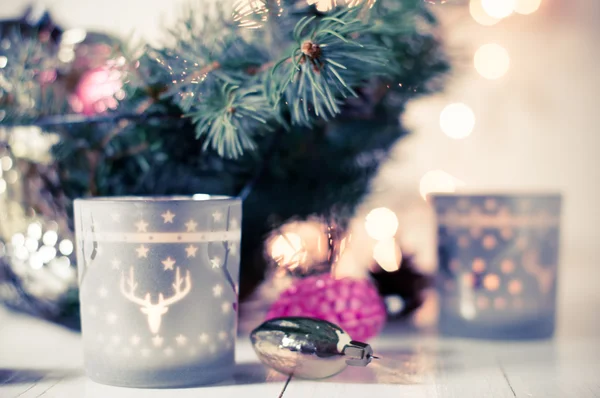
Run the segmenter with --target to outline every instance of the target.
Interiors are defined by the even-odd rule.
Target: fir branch
[[[222,90],[214,92],[211,98],[198,104],[190,115],[196,127],[197,138],[205,137],[204,148],[212,148],[220,155],[226,157],[237,158],[243,154],[245,150],[254,150],[256,146],[252,136],[252,131],[260,131],[268,127],[268,122],[272,115],[272,109],[266,101],[259,87],[249,88],[241,88],[237,86],[224,85]]]
[[[282,83],[270,82],[271,101],[277,105],[283,100],[289,108],[293,123],[310,127],[316,117],[326,120],[340,113],[342,99],[357,95],[353,88],[363,83],[382,71],[386,63],[383,48],[370,43],[368,37],[361,34],[368,31],[368,26],[359,19],[360,8],[339,11],[333,15],[320,18],[316,16],[302,18],[296,25],[293,34],[296,45],[292,50],[290,56],[282,59],[274,66],[271,75],[272,79],[282,78]]]

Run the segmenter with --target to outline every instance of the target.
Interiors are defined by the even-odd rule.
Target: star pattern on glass
[[[229,248],[228,246],[229,252],[229,254],[233,255],[237,255],[238,251],[238,249],[237,244],[233,243],[229,243]]]
[[[169,224],[173,224],[174,221],[173,220],[175,216],[176,215],[169,210],[166,210],[168,211],[160,215],[163,218],[164,224],[171,223]]]
[[[218,339],[222,341],[225,341],[226,340],[228,336],[226,332],[224,331],[220,331],[218,334]]]
[[[221,211],[217,210],[218,211],[213,212],[212,215],[214,222],[218,222],[222,220],[223,216],[223,213]]]
[[[213,296],[217,298],[221,297],[223,292],[223,286],[220,284],[218,284],[214,286],[212,290],[213,292]]]
[[[222,261],[220,257],[216,256],[210,259],[211,265],[213,269],[217,269],[221,267],[222,263]]]
[[[187,232],[195,232],[198,224],[192,219],[190,219],[186,224],[185,222],[186,229],[187,227]]]
[[[198,247],[195,246],[190,244],[185,250],[186,250],[186,252],[187,258],[194,257],[196,257],[196,252],[197,254]]]
[[[235,230],[239,229],[239,223],[236,218],[232,218],[229,223],[229,229],[231,230]]]
[[[164,341],[164,339],[159,335],[157,335],[152,338],[152,342],[155,347],[161,347]]]
[[[116,324],[118,317],[115,313],[111,312],[109,312],[108,314],[107,312],[105,319],[107,324],[112,325]]]
[[[174,270],[174,266],[176,262],[175,260],[174,260],[169,256],[166,260],[162,261],[163,267],[164,265],[164,271],[170,270]]]
[[[227,302],[223,302],[221,306],[222,313],[224,314],[228,314],[231,310],[231,304]]]
[[[143,244],[136,248],[136,250],[138,258],[147,258],[148,256],[148,254],[149,248],[145,247]]]
[[[200,343],[204,344],[208,343],[210,339],[209,338],[208,334],[204,333],[201,333],[198,338]]]
[[[108,291],[106,287],[102,286],[98,289],[98,296],[102,298],[106,298],[108,295]]]
[[[121,261],[115,258],[111,262],[112,269],[117,270],[119,270],[121,265]]]
[[[174,350],[170,347],[166,347],[168,348],[165,348],[163,352],[164,352],[164,354],[168,357],[173,356]]]
[[[187,338],[184,335],[180,334],[175,338],[175,339],[178,346],[185,346],[187,342]]]
[[[116,223],[120,223],[121,217],[120,213],[112,213],[111,215],[111,219]]]
[[[132,337],[131,335],[130,341],[131,345],[136,346],[140,343],[141,340],[139,336],[137,335],[133,335]]]
[[[136,228],[137,228],[138,232],[147,232],[147,228],[149,224],[143,220],[141,220],[135,224]]]

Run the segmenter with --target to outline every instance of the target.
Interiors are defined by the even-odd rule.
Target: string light
[[[443,132],[449,137],[455,139],[463,139],[469,136],[473,131],[475,123],[475,116],[470,107],[463,103],[454,103],[446,106],[442,111],[440,115],[440,126]]]
[[[474,64],[477,71],[480,75],[487,79],[493,80],[501,78],[508,72],[510,64],[510,59],[508,51],[498,44],[490,43],[492,44],[486,44],[480,47],[476,52],[474,58]]]
[[[469,6],[470,13],[473,19],[478,23],[485,26],[491,26],[499,22],[500,19],[492,17],[485,12],[482,5],[482,0],[471,0]]]
[[[393,238],[398,230],[399,224],[398,219],[395,213],[389,209],[384,207],[371,210],[366,217],[365,226],[368,235],[374,240],[381,241]]]
[[[528,15],[533,13],[538,10],[541,5],[542,0],[516,0],[516,3],[514,7],[514,11],[520,14]]]
[[[481,0],[481,4],[484,11],[490,16],[494,18],[500,19],[505,18],[512,14],[516,4],[516,0]]]

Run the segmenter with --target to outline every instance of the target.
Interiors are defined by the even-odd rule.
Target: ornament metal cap
[[[356,341],[352,341],[343,348],[342,354],[349,358],[346,359],[346,364],[350,366],[360,366],[364,367],[371,363],[372,359],[377,357],[373,356],[373,351],[372,347],[368,344]]]

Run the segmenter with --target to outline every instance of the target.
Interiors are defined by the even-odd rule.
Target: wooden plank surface
[[[383,336],[372,342],[373,346],[382,359],[366,368],[349,368],[344,372],[330,379],[316,382],[292,379],[286,387],[286,377],[266,370],[258,362],[247,340],[240,340],[236,349],[237,362],[234,380],[216,386],[176,390],[177,397],[271,397],[298,398],[302,397],[377,398],[474,398],[493,397],[588,398],[600,396],[600,337],[593,333],[568,335],[552,340],[537,342],[493,342],[440,338],[434,335],[417,335],[390,328]],[[174,390],[129,389],[100,385],[85,378],[82,369],[81,344],[79,335],[35,319],[0,310],[0,398],[65,397],[158,398],[174,396]]]

